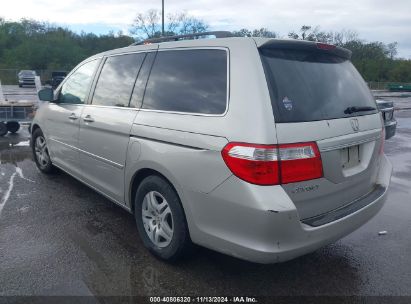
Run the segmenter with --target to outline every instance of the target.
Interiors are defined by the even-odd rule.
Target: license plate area
[[[341,165],[343,170],[348,170],[357,166],[361,163],[360,150],[360,146],[358,145],[348,147],[340,149],[341,153]]]

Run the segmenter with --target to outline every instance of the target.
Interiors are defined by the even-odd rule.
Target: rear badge
[[[282,101],[285,108],[289,111],[291,111],[293,107],[293,102],[286,96],[285,96]]]
[[[295,194],[301,193],[314,191],[319,189],[319,185],[308,185],[310,186],[306,186],[298,187],[291,191],[294,195]]]
[[[351,119],[350,121],[352,128],[355,132],[358,132],[359,130],[359,123],[358,119],[354,118],[355,119]]]

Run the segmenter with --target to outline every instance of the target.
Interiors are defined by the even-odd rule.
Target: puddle
[[[17,165],[17,163],[27,159],[32,159],[32,154],[29,141],[28,134],[25,130],[23,130],[16,134],[11,134],[1,137],[0,138],[0,164],[4,164],[8,163],[12,164]]]

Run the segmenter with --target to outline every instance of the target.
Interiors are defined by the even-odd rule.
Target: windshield
[[[303,122],[366,115],[377,112],[374,98],[363,79],[349,60],[330,54],[303,50],[264,49],[260,51],[270,92],[274,114],[276,122]],[[348,108],[361,109],[360,111],[347,111]]]

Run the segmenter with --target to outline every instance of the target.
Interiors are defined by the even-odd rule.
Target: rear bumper
[[[281,186],[265,187],[247,184],[234,177],[230,178],[209,194],[204,194],[189,192],[185,194],[190,202],[188,221],[192,240],[196,243],[215,250],[250,261],[261,263],[273,263],[286,261],[313,251],[337,240],[357,229],[374,216],[381,208],[385,202],[392,169],[393,168],[385,155],[382,159],[377,183],[382,191],[365,205],[333,221],[314,227],[300,221],[297,209]]]

